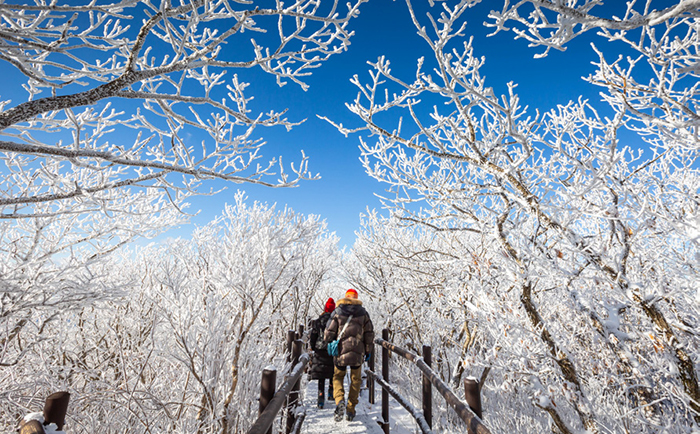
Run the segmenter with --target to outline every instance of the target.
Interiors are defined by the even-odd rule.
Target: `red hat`
[[[336,306],[333,298],[328,298],[328,299],[325,305],[324,313],[334,312]]]
[[[354,289],[351,288],[347,290],[345,294],[345,298],[359,299],[358,298],[358,292]]]

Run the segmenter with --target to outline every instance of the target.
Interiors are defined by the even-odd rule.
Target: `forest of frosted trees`
[[[235,71],[254,70],[282,85],[307,87],[308,76],[333,56],[342,56],[357,31],[353,25],[368,1],[239,1],[233,0],[36,2],[0,3],[0,62],[19,76],[24,101],[0,96],[0,431],[9,432],[51,392],[67,389],[72,394],[67,433],[245,433],[257,416],[260,371],[271,364],[283,368],[285,332],[316,316],[325,297],[338,295],[338,282],[358,288],[377,328],[391,328],[393,342],[419,353],[423,344],[433,346],[433,368],[456,390],[467,375],[482,378],[485,421],[493,433],[694,433],[700,429],[700,274],[700,1],[631,0],[626,3],[595,0],[530,0],[489,2],[490,13],[474,18],[480,1],[404,1],[410,27],[422,40],[411,69],[392,67],[391,54],[354,67],[356,95],[332,95],[353,114],[350,124],[318,112],[342,136],[355,138],[367,176],[376,180],[383,207],[364,214],[353,247],[344,251],[322,217],[252,200],[243,191],[246,185],[301,188],[318,177],[307,168],[314,157],[301,151],[294,164],[263,156],[265,131],[297,127],[293,110],[255,112],[248,106],[253,96]],[[527,40],[533,57],[545,57],[583,39],[595,57],[595,72],[582,78],[598,97],[559,102],[543,110],[518,97],[517,83],[493,83],[480,72],[486,60],[474,54],[471,26]],[[142,242],[190,220],[188,204],[194,196],[214,194],[221,182],[242,189],[215,219],[188,236],[150,244]],[[441,411],[434,432],[467,432],[453,415]]]

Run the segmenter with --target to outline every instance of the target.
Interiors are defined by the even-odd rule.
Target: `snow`
[[[376,402],[372,405],[368,401],[368,392],[363,378],[363,386],[361,390],[358,404],[356,408],[356,418],[351,422],[344,420],[335,423],[334,417],[335,403],[327,400],[323,409],[318,409],[316,403],[318,387],[316,381],[309,381],[304,391],[303,404],[306,410],[306,418],[301,430],[303,434],[325,434],[329,433],[340,434],[357,434],[361,433],[374,434],[384,434],[377,421],[381,420],[381,389],[377,387],[375,393]],[[394,399],[390,399],[390,430],[392,434],[412,434],[419,431],[414,420]],[[348,390],[348,377],[346,376],[345,386],[346,394]]]
[[[25,422],[29,422],[33,420],[37,420],[43,424],[44,420],[43,413],[41,412],[37,412],[33,413],[30,413],[25,416],[24,419]]]

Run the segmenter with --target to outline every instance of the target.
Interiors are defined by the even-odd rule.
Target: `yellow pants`
[[[359,367],[350,369],[350,384],[347,405],[347,411],[351,413],[355,413],[355,407],[358,401],[361,385],[361,367]],[[333,384],[333,394],[336,405],[337,405],[344,400],[345,393],[344,388],[344,379],[346,372],[346,367],[338,368],[337,365],[334,369]]]

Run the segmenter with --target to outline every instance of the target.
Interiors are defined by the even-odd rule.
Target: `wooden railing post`
[[[369,404],[375,404],[375,379],[371,375],[367,375],[367,382],[369,398]],[[373,350],[371,354],[370,353],[370,358],[368,363],[370,371],[374,372],[375,366],[375,353],[376,348],[373,343]]]
[[[429,427],[432,429],[432,385],[429,378],[424,373],[422,376],[422,395],[423,411],[424,417]],[[431,352],[431,347],[423,344],[423,359],[427,366],[431,368],[431,361],[432,357]]]
[[[303,324],[299,324],[297,334],[298,334],[297,339],[303,339],[305,328]]]
[[[445,399],[446,403],[455,410],[458,415],[467,425],[470,434],[490,434],[490,430],[484,425],[481,419],[475,412],[477,409],[480,413],[480,398],[478,405],[475,401],[472,407],[459,398],[454,393],[441,379],[437,373],[428,366],[423,358],[382,338],[376,338],[375,343],[382,346],[385,349],[412,362],[420,369],[423,374],[429,378],[432,385]],[[406,402],[401,401],[406,399],[395,393],[395,391],[389,390],[389,393],[407,409],[419,424],[423,433],[429,433],[431,430],[422,414]],[[385,390],[390,388],[389,383],[380,378],[380,374],[377,374],[377,380]],[[467,389],[467,395],[471,394],[478,397],[478,391],[475,395]]]
[[[274,396],[276,388],[276,369],[272,368],[273,369],[264,369],[262,372],[261,386],[259,402],[259,411],[258,416],[263,413],[265,409]],[[272,434],[272,427],[267,431],[267,434]]]
[[[46,424],[55,423],[58,431],[62,431],[65,422],[65,418],[70,398],[70,394],[64,391],[62,392],[57,392],[52,394],[47,397],[43,411],[44,419]]]
[[[296,418],[295,409],[298,403],[300,384],[300,378],[293,385],[287,401],[287,415],[286,432],[287,434],[291,433],[294,426]],[[292,359],[291,361],[292,367],[296,365],[302,352],[302,348],[303,344],[301,340],[299,338],[293,342],[292,349]]]
[[[464,381],[465,395],[465,399],[471,410],[482,420],[482,408],[481,403],[479,383],[476,379],[470,378],[466,378]]]
[[[19,434],[45,434],[44,426],[52,423],[56,424],[57,430],[62,431],[65,423],[65,419],[70,398],[70,393],[64,391],[51,394],[46,398],[43,411],[44,425],[35,419],[28,422],[21,421]]]
[[[287,363],[290,363],[292,359],[292,346],[293,342],[296,338],[296,331],[294,330],[288,330],[287,335],[286,347],[287,359]]]
[[[294,366],[298,363],[300,357],[303,352],[303,342],[301,339],[297,339],[293,344],[293,354]],[[300,404],[299,400],[301,379],[295,382],[292,388],[290,395],[292,397],[291,401],[294,406],[298,406]]]
[[[305,368],[309,363],[309,354],[302,354],[299,358],[299,362],[295,365],[288,375],[276,391],[272,399],[262,413],[248,430],[247,434],[266,434],[277,418],[278,413],[282,408],[293,386],[301,377]]]
[[[384,388],[382,388],[382,421],[380,424],[383,430],[384,434],[390,434],[389,411],[389,392]],[[382,375],[385,381],[389,383],[389,350],[382,346]],[[389,341],[389,329],[382,329],[382,337],[385,341]]]
[[[316,329],[317,321],[316,319],[312,319],[310,323],[310,330],[312,330],[312,331]],[[309,333],[309,338],[307,341],[309,347],[312,351],[316,349],[310,347],[311,343],[310,339],[310,335]],[[322,334],[317,337],[322,340],[323,338]]]

